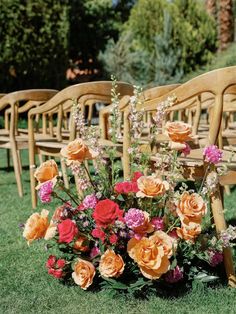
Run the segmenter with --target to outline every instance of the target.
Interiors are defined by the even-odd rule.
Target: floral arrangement
[[[56,162],[52,159],[45,162],[34,172],[38,183],[38,195],[42,203],[51,203],[52,213],[45,209],[40,213],[33,213],[24,225],[23,237],[31,244],[34,240],[43,239],[47,242],[47,251],[52,248],[57,254],[48,256],[46,267],[48,274],[60,280],[74,284],[85,290],[99,287],[111,291],[137,292],[164,286],[169,287],[183,283],[190,283],[194,280],[210,281],[218,278],[217,271],[223,260],[223,248],[229,246],[236,237],[236,228],[231,226],[218,236],[212,227],[210,213],[208,209],[208,198],[217,186],[219,174],[215,166],[222,159],[222,152],[215,146],[209,146],[204,151],[204,158],[207,165],[205,176],[199,185],[188,184],[183,177],[183,170],[178,158],[180,154],[188,154],[193,139],[191,126],[181,122],[168,122],[165,126],[165,131],[169,138],[167,143],[161,144],[153,163],[145,150],[139,149],[142,130],[140,126],[142,118],[134,107],[140,100],[140,90],[135,88],[135,93],[131,100],[132,107],[130,117],[132,142],[129,151],[131,158],[131,179],[123,182],[120,161],[116,155],[115,146],[106,148],[99,146],[97,130],[86,126],[79,108],[75,106],[74,116],[81,136],[63,148],[61,153],[75,177],[77,188],[66,189],[60,176]],[[111,113],[111,126],[110,133],[114,141],[121,137],[114,125],[120,119],[116,91],[116,85],[114,81],[112,92],[115,110]],[[159,128],[160,118],[164,119],[164,110],[169,106],[165,103],[158,107],[157,116],[153,118],[150,139],[154,139],[153,135]],[[52,202],[53,197],[62,203],[57,208]],[[168,103],[173,103],[173,99],[169,99]]]

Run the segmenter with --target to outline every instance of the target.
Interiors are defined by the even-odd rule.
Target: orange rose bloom
[[[78,285],[83,289],[85,290],[92,284],[94,276],[95,276],[95,268],[93,264],[87,261],[86,261],[79,258],[78,259],[74,266],[74,272],[72,273],[72,277],[77,285]]]
[[[50,224],[46,231],[44,238],[45,240],[49,240],[53,238],[56,235],[57,231],[57,223],[55,223],[51,220]]]
[[[141,240],[137,240],[133,238],[129,240],[127,249],[128,253],[133,260],[139,265],[141,273],[143,274],[143,276],[151,280],[160,278],[161,276],[169,270],[170,263],[167,255],[162,245],[158,244],[151,238],[142,238]]]
[[[194,223],[190,223],[187,225],[184,224],[180,227],[182,228],[176,228],[177,235],[181,238],[187,241],[194,242],[195,238],[201,233],[201,225],[199,224]]]
[[[43,209],[41,213],[42,214],[37,213],[33,213],[28,219],[25,225],[23,236],[28,242],[29,245],[33,240],[39,239],[44,237],[48,228],[49,224],[48,219],[48,213],[50,212],[44,209]]]
[[[57,176],[59,175],[58,168],[56,162],[53,160],[49,160],[47,161],[42,163],[36,170],[34,175],[37,180],[40,184],[53,179]]]
[[[169,184],[167,181],[163,181],[158,178],[156,178],[152,176],[142,176],[137,180],[137,184],[140,191],[139,190],[136,194],[137,197],[152,197],[161,196],[165,194],[165,193],[169,188]]]
[[[123,273],[125,265],[123,260],[121,256],[116,254],[115,253],[113,250],[109,250],[109,248],[101,257],[100,263],[99,264],[99,268],[100,274],[104,277],[113,277],[117,278],[118,277]]]
[[[89,247],[85,245],[87,244],[85,242],[88,240],[85,237],[81,236],[79,236],[76,240],[73,247],[74,249],[82,252],[85,252],[89,250]]]
[[[169,259],[173,254],[173,250],[176,250],[177,246],[177,241],[164,232],[160,230],[159,230],[155,232],[149,239],[155,242],[157,246],[158,245],[162,245],[164,249],[165,255],[167,255]]]
[[[88,148],[88,147],[84,142],[82,139],[76,139],[68,144],[67,146],[61,149],[61,152],[60,152],[63,157],[67,159],[67,162],[72,163],[70,162],[77,161],[82,162],[87,159],[92,159],[96,157],[97,155],[95,152]]]
[[[206,214],[207,210],[206,204],[205,203],[203,199],[199,194],[195,193],[190,194],[189,192],[184,192],[181,196],[181,197],[177,205],[177,209],[176,211],[181,220],[183,224],[187,225],[191,222],[193,222],[199,224],[201,223],[202,217]]]
[[[152,233],[154,231],[154,227],[153,226],[150,222],[150,218],[148,213],[145,211],[143,211],[144,217],[145,220],[144,220],[143,224],[137,227],[132,228],[132,229],[135,233],[137,235],[141,237],[145,236],[148,233]]]
[[[174,142],[177,142],[182,143],[188,141],[192,139],[191,135],[192,131],[192,126],[188,124],[178,121],[174,122],[167,122],[165,127],[168,135],[170,139]]]

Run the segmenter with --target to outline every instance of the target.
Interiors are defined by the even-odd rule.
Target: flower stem
[[[97,190],[97,189],[95,185],[89,172],[86,166],[85,165],[84,163],[83,165],[85,170],[87,174],[91,184],[93,187],[96,192]]]
[[[166,232],[168,234],[176,225],[180,220],[179,216],[175,221],[169,228]]]

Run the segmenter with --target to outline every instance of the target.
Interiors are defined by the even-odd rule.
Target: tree
[[[231,0],[219,0],[219,18],[218,16],[219,22],[219,35],[220,49],[224,49],[227,47],[229,43],[233,41],[234,35],[234,30],[233,9],[233,1]]]

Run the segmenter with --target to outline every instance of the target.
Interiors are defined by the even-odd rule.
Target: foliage
[[[10,90],[26,88],[58,87],[62,86],[64,81],[63,77],[66,69],[68,40],[67,37],[69,27],[68,20],[68,8],[67,1],[62,2],[51,0],[28,0],[30,1],[22,0],[2,0],[0,6],[0,32],[1,36],[0,55],[0,68],[1,76],[0,87],[2,91],[6,91],[6,87]]]
[[[174,79],[176,82],[180,77],[180,75],[191,71],[196,67],[196,63],[200,65],[205,63],[211,59],[213,53],[216,49],[216,26],[214,21],[205,11],[201,1],[181,0],[172,1],[160,0],[139,0],[134,6],[131,11],[130,17],[125,26],[120,38],[116,44],[109,44],[102,58],[108,71],[112,69],[112,73],[116,74],[115,70],[120,69],[117,71],[127,77],[126,71],[132,77],[132,81],[148,84],[152,82],[161,84],[170,82]],[[123,56],[123,64],[118,58],[118,64],[114,65],[116,56],[116,50],[120,51],[122,46],[126,46],[126,52]],[[159,74],[158,71],[163,71],[163,66],[167,72],[163,78],[163,73]],[[168,59],[169,71],[165,64]],[[139,60],[138,65],[135,60]],[[114,54],[113,60],[111,55]],[[139,81],[140,77],[144,78]],[[145,72],[142,71],[145,67]]]

